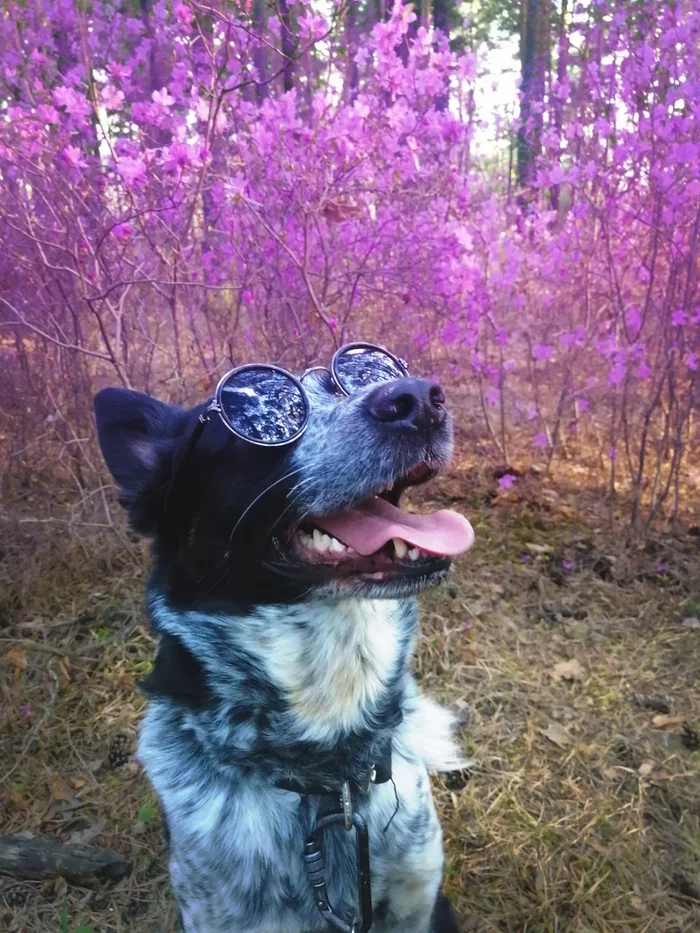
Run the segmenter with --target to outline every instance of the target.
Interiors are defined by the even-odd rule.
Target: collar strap
[[[342,792],[343,784],[347,783],[353,792],[368,791],[370,784],[384,784],[392,779],[392,749],[390,740],[381,751],[375,763],[369,770],[365,780],[361,783],[354,779],[339,779],[339,783],[335,787],[292,780],[279,780],[274,783],[276,787],[303,795],[326,796],[336,796]]]

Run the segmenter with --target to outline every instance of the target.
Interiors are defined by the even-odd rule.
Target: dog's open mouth
[[[449,566],[451,558],[469,549],[473,543],[474,535],[471,525],[462,515],[450,510],[442,510],[429,514],[409,512],[399,507],[400,498],[407,488],[425,483],[436,475],[437,471],[428,463],[422,463],[386,488],[336,514],[314,517],[302,523],[292,536],[290,549],[294,557],[305,564],[328,569],[334,577],[357,576],[381,581],[400,576],[420,576],[444,570]]]

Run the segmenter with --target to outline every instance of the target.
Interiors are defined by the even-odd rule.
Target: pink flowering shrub
[[[298,368],[329,357],[334,347],[353,339],[376,339],[449,386],[460,405],[456,421],[470,437],[483,431],[494,461],[555,466],[561,457],[603,464],[611,482],[631,489],[636,520],[655,513],[670,494],[676,510],[686,454],[692,447],[700,395],[700,297],[698,293],[698,240],[700,233],[700,12],[690,4],[649,0],[642,10],[603,0],[575,13],[580,51],[548,81],[544,114],[537,114],[541,151],[528,197],[510,196],[510,181],[482,164],[473,151],[475,56],[450,53],[445,38],[412,24],[413,12],[397,1],[392,16],[359,38],[344,28],[344,4],[330,22],[307,0],[294,3],[294,56],[282,54],[290,35],[279,15],[270,15],[263,31],[248,0],[126,3],[29,0],[7,7],[0,21],[0,381],[10,448],[23,449],[40,433],[69,449],[82,486],[94,481],[82,440],[90,434],[89,396],[107,379],[183,402],[203,399],[226,367],[257,357]]]

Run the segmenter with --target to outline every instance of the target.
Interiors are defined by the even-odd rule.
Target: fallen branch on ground
[[[59,876],[75,884],[88,886],[102,881],[117,882],[130,874],[132,869],[131,860],[116,851],[96,846],[73,844],[62,844],[43,837],[26,838],[18,835],[0,836],[0,874],[8,874],[17,878],[37,880]]]

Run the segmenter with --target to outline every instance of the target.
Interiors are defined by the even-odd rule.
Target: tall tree
[[[281,24],[281,49],[284,60],[283,77],[283,84],[285,92],[292,90],[294,86],[294,50],[295,44],[291,21],[291,17],[288,0],[279,0],[279,16]]]
[[[550,0],[523,0],[521,10],[520,57],[521,61],[520,116],[517,137],[517,178],[519,187],[523,189],[532,183],[537,159],[541,151],[541,142],[546,76],[550,63],[550,30],[549,26]]]
[[[265,28],[265,0],[254,0],[252,11],[253,24],[256,41],[253,53],[253,62],[257,73],[256,96],[259,103],[269,96],[269,90],[267,82],[267,51],[262,40]]]

